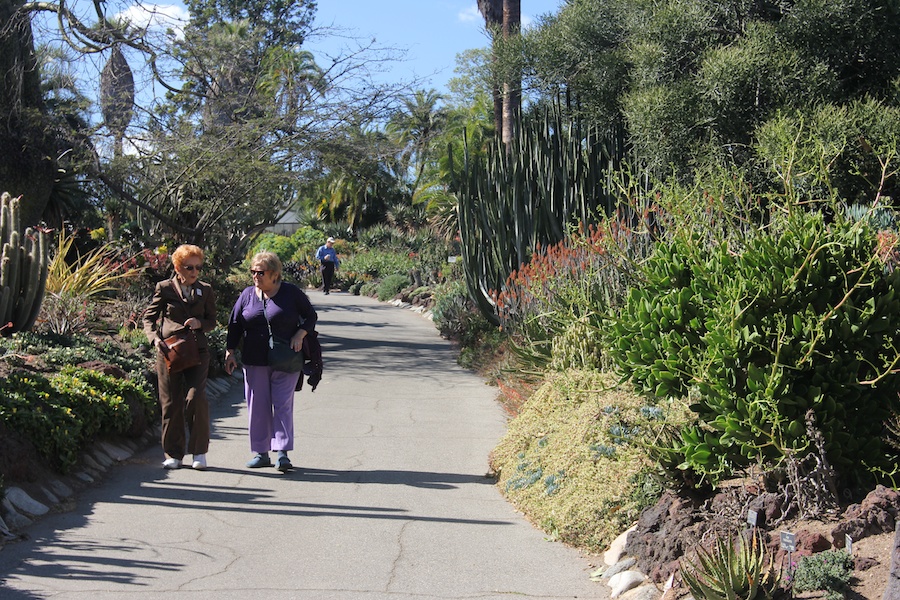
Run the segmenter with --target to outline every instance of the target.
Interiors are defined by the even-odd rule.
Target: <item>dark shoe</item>
[[[271,467],[272,463],[269,457],[268,453],[259,453],[254,456],[254,458],[245,465],[249,468],[256,468]]]
[[[327,290],[325,290],[324,293],[324,295],[329,295],[330,292]]]
[[[287,454],[280,454],[277,459],[277,471],[285,472],[293,468],[289,458],[288,458]]]

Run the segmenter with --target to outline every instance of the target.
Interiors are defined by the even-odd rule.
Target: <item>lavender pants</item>
[[[294,393],[300,374],[275,371],[270,366],[260,366],[244,365],[244,386],[249,415],[249,435],[251,452],[258,453],[293,450],[294,435],[293,416]]]

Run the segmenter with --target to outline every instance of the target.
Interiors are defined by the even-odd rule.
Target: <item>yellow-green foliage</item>
[[[613,377],[594,371],[571,370],[548,376],[544,384],[525,404],[494,451],[491,464],[499,476],[499,486],[511,501],[545,531],[565,542],[595,552],[601,552],[638,517],[643,481],[640,475],[655,468],[645,446],[652,445],[655,433],[666,423],[683,423],[688,417],[687,407],[652,404],[625,388],[617,387]]]
[[[117,289],[117,287],[129,279],[139,276],[141,269],[124,264],[118,257],[114,249],[108,245],[100,247],[78,258],[71,264],[66,261],[75,239],[66,235],[64,231],[60,231],[57,251],[50,263],[46,289],[49,294],[65,295],[83,300],[91,299],[93,301]]]

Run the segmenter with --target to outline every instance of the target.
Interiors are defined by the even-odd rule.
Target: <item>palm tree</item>
[[[495,74],[495,82],[493,87],[495,128],[502,133],[503,143],[509,148],[515,134],[515,126],[521,105],[521,69],[515,65],[512,70],[501,68],[498,53],[500,44],[498,38],[507,43],[519,34],[521,23],[521,0],[478,0],[479,10],[485,19],[485,23],[493,38]]]
[[[397,142],[403,149],[401,153],[401,164],[412,166],[416,172],[412,190],[417,190],[421,184],[427,162],[433,157],[433,142],[442,132],[447,122],[447,111],[437,106],[444,98],[434,90],[418,90],[412,98],[405,98],[403,109],[394,115],[388,125],[388,131],[395,136]]]
[[[328,87],[324,72],[315,61],[314,56],[311,52],[294,48],[289,49],[277,46],[269,49],[264,56],[257,91],[275,101],[276,111],[283,116],[286,130],[291,130],[298,116],[302,111],[305,104],[316,94],[323,95]]]

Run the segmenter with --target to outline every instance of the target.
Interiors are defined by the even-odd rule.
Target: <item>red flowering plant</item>
[[[581,227],[559,243],[535,250],[530,261],[509,275],[501,290],[492,294],[502,326],[509,336],[520,360],[539,371],[554,366],[598,366],[598,360],[574,356],[579,360],[553,365],[554,359],[576,345],[578,355],[589,354],[599,357],[599,328],[608,311],[619,304],[632,278],[635,257],[644,254],[649,243],[648,236],[636,233],[625,224],[623,219],[612,219],[599,226]]]

